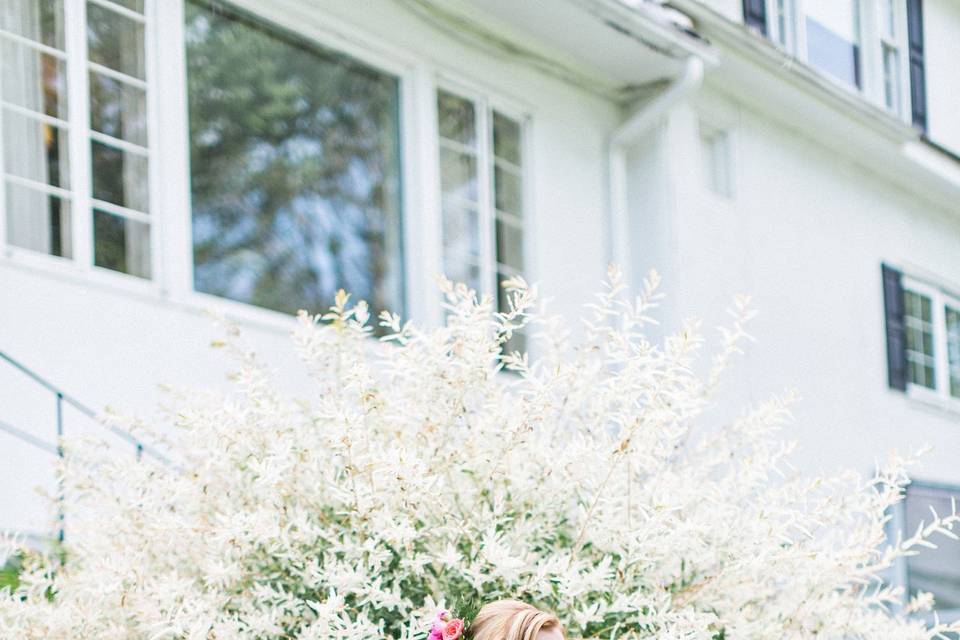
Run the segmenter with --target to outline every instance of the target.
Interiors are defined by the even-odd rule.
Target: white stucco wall
[[[217,332],[203,313],[204,308],[216,308],[239,320],[253,346],[296,393],[309,393],[287,335],[294,324],[291,318],[226,303],[178,289],[175,279],[159,287],[128,287],[125,278],[100,272],[87,274],[39,255],[32,261],[0,253],[0,350],[6,351],[95,409],[108,405],[149,416],[160,399],[158,383],[222,386],[229,367],[208,345]],[[403,88],[421,100],[433,100],[433,82],[443,74],[486,93],[521,104],[531,116],[531,208],[528,219],[530,271],[557,312],[577,313],[583,301],[564,294],[593,291],[604,274],[607,258],[605,223],[605,139],[620,115],[613,103],[511,60],[508,56],[474,48],[424,22],[395,2],[382,0],[360,3],[336,0],[288,15],[294,26],[329,30],[342,38],[371,42],[399,55],[417,80]],[[51,509],[33,490],[39,484],[51,491],[50,457],[0,432],[0,528],[45,529]],[[53,399],[0,362],[0,419],[52,441],[54,436]],[[411,290],[432,291],[434,273],[414,257]],[[185,270],[168,246],[160,259],[167,274]],[[431,183],[411,196],[411,209],[425,208]],[[67,431],[94,427],[73,412],[67,412]],[[430,236],[427,229],[407,226],[412,245]],[[186,211],[171,209],[163,212],[185,229]],[[158,160],[176,169],[186,158],[168,154]],[[409,312],[422,316],[424,299],[412,296]],[[423,144],[422,132],[404,131],[408,144]],[[413,153],[414,163],[404,170],[416,173],[418,153],[435,153],[431,146]],[[177,234],[166,227],[164,241]],[[161,146],[165,154],[177,145]]]
[[[941,208],[875,174],[869,167],[875,158],[852,159],[807,137],[801,129],[770,118],[708,85],[692,105],[677,108],[655,136],[673,162],[668,193],[634,201],[632,232],[641,240],[638,260],[645,269],[645,250],[653,258],[667,258],[661,268],[668,297],[663,314],[669,327],[686,317],[701,317],[707,337],[715,339],[714,327],[728,321],[723,312],[736,292],[750,293],[759,313],[750,330],[757,340],[730,373],[718,415],[729,416],[746,403],[756,403],[787,388],[796,388],[803,397],[787,435],[800,441],[798,468],[809,471],[847,467],[868,471],[891,450],[905,453],[934,445],[916,472],[918,478],[960,483],[956,454],[960,447],[960,414],[934,409],[888,388],[880,262],[937,275],[944,285],[960,283],[960,211]],[[695,124],[701,117],[721,124],[731,131],[736,180],[734,200],[727,201],[708,192],[703,179]],[[638,175],[650,170],[649,161],[632,166]],[[656,247],[666,241],[673,250],[666,254]]]

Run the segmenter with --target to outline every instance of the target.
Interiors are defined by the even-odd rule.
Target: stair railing
[[[62,459],[65,455],[62,443],[64,435],[64,404],[69,405],[90,419],[101,424],[97,417],[97,412],[6,353],[0,350],[0,360],[3,360],[52,394],[55,401],[56,430],[57,440],[56,444],[51,444],[32,434],[0,420],[0,430],[32,446],[57,456]],[[169,464],[169,461],[163,454],[145,444],[128,432],[113,425],[102,425],[111,433],[133,446],[138,462],[146,454],[165,464]],[[58,541],[63,542],[65,535],[64,487],[60,484],[58,498]]]

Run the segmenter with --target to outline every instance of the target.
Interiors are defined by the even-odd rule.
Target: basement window
[[[939,547],[935,549],[925,549],[918,555],[898,559],[893,572],[893,583],[904,588],[906,600],[916,596],[921,592],[932,593],[935,599],[935,613],[944,621],[960,619],[960,548],[945,537],[938,534],[931,540]],[[960,487],[915,481],[906,487],[904,500],[894,507],[889,527],[892,542],[900,536],[904,539],[914,534],[922,523],[929,524],[932,517],[931,508],[941,518],[950,516],[960,498]]]

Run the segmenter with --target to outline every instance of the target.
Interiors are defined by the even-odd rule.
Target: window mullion
[[[485,100],[476,102],[478,150],[479,212],[480,285],[482,293],[491,294],[496,301],[497,290],[496,261],[494,240],[495,218],[493,192],[492,155],[492,133],[491,110]]]
[[[67,70],[69,138],[70,144],[69,157],[72,192],[71,214],[74,260],[81,269],[91,269],[93,262],[93,230],[91,208],[91,175],[89,141],[89,115],[86,30],[86,9],[85,0],[65,0],[65,10]]]

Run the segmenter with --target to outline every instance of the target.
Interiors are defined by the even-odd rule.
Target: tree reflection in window
[[[218,3],[188,2],[186,18],[195,288],[201,291],[289,313],[301,308],[319,312],[329,306],[338,287],[369,301],[373,309],[402,310],[402,275],[400,193],[399,85],[397,78],[264,25]]]

